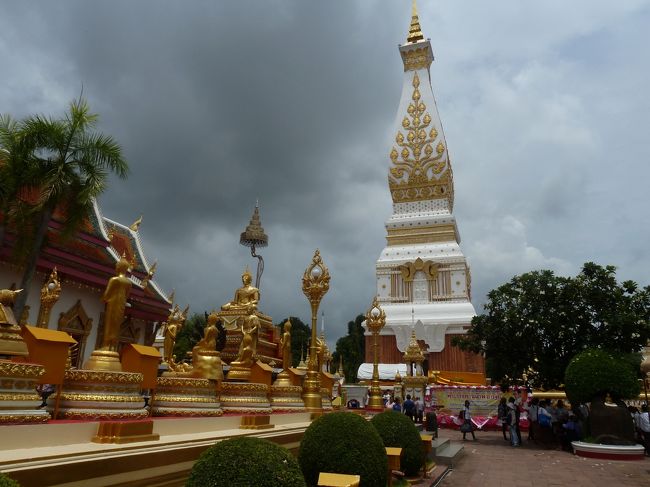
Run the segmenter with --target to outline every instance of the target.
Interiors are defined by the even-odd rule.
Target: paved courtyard
[[[455,486],[535,487],[560,486],[578,487],[608,486],[650,486],[650,457],[640,461],[617,461],[590,459],[576,456],[566,452],[541,448],[526,440],[527,432],[523,432],[523,447],[514,448],[504,441],[501,432],[484,432],[476,431],[477,441],[464,441],[465,452],[462,458],[454,465],[454,469],[439,484],[446,487]],[[462,441],[462,435],[458,431],[440,430],[440,437],[449,438],[453,441]]]

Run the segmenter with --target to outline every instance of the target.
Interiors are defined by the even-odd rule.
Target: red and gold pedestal
[[[194,417],[209,416],[217,417],[223,414],[216,391],[216,383],[208,379],[180,377],[158,377],[156,390],[153,397],[152,412],[154,416]]]
[[[289,385],[277,385],[277,381],[271,388],[271,407],[274,412],[305,412],[305,407],[302,397],[302,387]]]
[[[224,413],[255,414],[268,414],[272,413],[271,405],[268,396],[270,387],[265,384],[238,382],[223,382],[220,397],[221,407]]]
[[[0,360],[0,425],[7,424],[17,424],[46,423],[51,417],[46,410],[36,409],[41,403],[41,399],[35,388],[39,377],[43,375],[45,369],[41,365]]]
[[[144,408],[144,399],[141,393],[141,384],[143,380],[143,375],[139,373],[119,372],[104,370],[95,370],[71,369],[66,371],[63,385],[59,400],[57,419],[88,420],[136,420],[148,417],[148,410]],[[48,411],[53,413],[56,405],[56,394],[52,394],[48,399]]]
[[[333,407],[330,396],[330,392],[329,389],[325,388],[321,388],[321,394],[322,410],[328,412],[332,411]]]

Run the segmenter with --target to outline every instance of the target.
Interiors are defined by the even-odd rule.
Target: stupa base
[[[137,420],[146,418],[149,414],[148,410],[144,408],[144,399],[141,394],[142,374],[138,373],[77,369],[66,370],[62,391],[60,395],[57,419],[80,420]],[[56,398],[55,393],[48,398],[48,411],[54,413]]]
[[[305,406],[302,397],[302,387],[289,385],[279,385],[277,380],[271,388],[271,407],[274,412],[305,412]]]
[[[44,373],[44,367],[36,364],[18,363],[0,359],[0,425],[9,424],[22,424],[45,423],[51,418],[46,410],[36,409],[43,402],[35,389],[38,378]]]
[[[271,405],[268,398],[269,388],[266,384],[237,382],[223,382],[220,398],[222,410],[227,413],[254,414],[269,414],[272,412]]]
[[[207,379],[180,377],[158,377],[156,392],[153,398],[152,411],[154,416],[194,417],[209,416],[215,417],[223,414],[216,392],[216,384]]]

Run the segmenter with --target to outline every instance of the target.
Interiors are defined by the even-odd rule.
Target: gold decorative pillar
[[[373,373],[369,395],[368,409],[375,409],[382,410],[384,406],[380,385],[378,367],[378,336],[385,323],[386,317],[385,312],[381,309],[376,296],[371,307],[366,314],[366,325],[373,335]]]
[[[303,387],[303,397],[306,409],[312,412],[318,412],[322,411],[322,398],[320,384],[320,372],[318,363],[317,322],[317,315],[320,302],[329,289],[330,275],[328,269],[323,263],[318,249],[316,250],[311,263],[304,273],[302,280],[302,286],[303,292],[310,302],[312,317],[311,341],[310,348],[307,375]]]
[[[56,266],[51,273],[48,279],[42,287],[40,295],[40,304],[36,326],[43,328],[48,328],[49,324],[51,311],[54,305],[59,299],[61,291],[61,286],[59,281]]]

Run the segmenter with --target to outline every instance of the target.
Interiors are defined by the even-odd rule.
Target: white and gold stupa
[[[429,355],[429,365],[444,370],[469,370],[481,367],[474,358],[457,350],[452,352],[448,336],[465,333],[476,311],[470,301],[470,271],[459,245],[460,237],[453,211],[454,196],[453,175],[448,149],[431,84],[430,67],[434,59],[430,41],[423,37],[414,0],[411,23],[406,43],[399,47],[404,67],[404,81],[393,133],[394,138],[387,154],[389,168],[388,181],[393,203],[393,213],[386,223],[387,243],[376,263],[377,295],[386,316],[386,326],[381,330],[380,362],[398,364],[408,347],[413,329]]]

